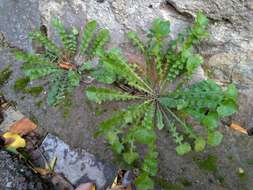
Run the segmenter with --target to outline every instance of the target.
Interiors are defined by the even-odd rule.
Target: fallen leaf
[[[40,175],[45,176],[52,173],[52,171],[50,169],[38,167],[36,167],[32,169],[34,169],[34,171],[35,171],[40,174]]]
[[[247,130],[239,125],[237,124],[233,123],[230,125],[230,129],[231,128],[242,133],[247,134],[248,134]]]
[[[26,135],[31,132],[35,130],[37,127],[37,125],[27,118],[24,118],[15,123],[10,127],[9,132],[14,133],[21,135],[21,136]]]
[[[119,170],[117,175],[114,180],[110,188],[109,186],[106,190],[132,190],[131,184],[127,185],[127,187],[122,184],[124,180],[125,176],[127,179],[129,176],[129,171],[121,170]]]
[[[116,176],[111,187],[111,188],[115,188],[117,186],[118,176]]]
[[[72,64],[68,63],[60,63],[58,66],[63,69],[68,70],[72,69],[76,69],[76,66]]]
[[[3,137],[7,140],[5,141],[9,141],[10,142],[5,145],[8,148],[16,148],[14,149],[20,148],[24,148],[26,145],[26,143],[24,139],[19,135],[14,133],[8,132],[7,132],[3,134]]]
[[[95,186],[91,183],[85,183],[80,185],[74,190],[96,190]]]

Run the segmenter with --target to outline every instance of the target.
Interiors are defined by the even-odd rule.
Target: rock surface
[[[41,147],[48,160],[52,160],[55,158],[57,159],[55,167],[55,172],[63,174],[69,182],[77,187],[79,185],[82,183],[92,182],[95,183],[98,190],[103,190],[112,184],[114,177],[117,172],[115,168],[111,165],[107,165],[98,159],[93,155],[89,153],[82,149],[71,149],[68,145],[58,138],[52,134],[48,134],[42,143]]]
[[[253,0],[211,0],[207,1],[195,0],[128,0],[77,0],[73,1],[65,0],[32,0],[20,1],[0,0],[0,31],[10,43],[23,49],[32,50],[32,45],[26,37],[27,32],[43,24],[47,26],[49,35],[58,41],[49,21],[55,16],[61,17],[66,26],[72,25],[81,28],[87,20],[96,19],[101,27],[105,27],[110,30],[112,38],[108,47],[120,46],[129,52],[136,53],[129,44],[125,34],[129,29],[137,31],[145,40],[144,32],[148,29],[153,18],[160,17],[170,20],[172,29],[171,38],[190,24],[197,11],[202,10],[210,20],[209,30],[211,36],[198,47],[198,51],[204,55],[205,61],[203,66],[206,76],[225,86],[232,81],[236,84],[240,92],[239,105],[239,113],[232,119],[247,128],[253,127],[253,82],[253,32],[252,28],[253,20]],[[225,137],[222,146],[199,154],[191,154],[184,157],[175,156],[174,147],[167,134],[159,134],[160,164],[159,176],[175,184],[166,184],[170,186],[176,184],[187,189],[251,189],[253,181],[252,149],[253,139],[236,133],[223,127]],[[74,103],[68,116],[64,118],[62,114],[61,108],[48,108],[44,103],[40,107],[37,103],[45,98],[45,94],[36,98],[14,92],[12,87],[14,80],[22,75],[19,69],[21,63],[16,61],[7,49],[0,50],[0,68],[8,64],[13,65],[14,72],[13,77],[6,86],[4,90],[8,98],[17,102],[17,107],[27,115],[36,119],[40,126],[53,133],[59,135],[61,139],[75,147],[81,147],[109,161],[112,153],[106,147],[102,138],[94,139],[93,134],[96,130],[96,125],[112,111],[119,108],[120,104],[108,104],[102,109],[87,101],[83,96],[83,88],[77,89],[73,97]],[[216,161],[217,169],[212,170],[208,161],[207,171],[204,163],[198,165],[198,161],[208,159],[211,155]],[[244,177],[238,175],[238,167],[244,168],[245,173]]]
[[[10,0],[12,1],[6,0],[1,0],[0,3],[0,13],[1,11],[0,18],[1,22],[0,23],[0,30],[12,45],[27,50],[32,50],[30,41],[27,34],[32,30],[34,30],[38,25],[39,27],[40,20],[40,16],[38,13],[38,1],[36,0],[30,0],[20,1]]]
[[[5,190],[43,190],[48,189],[48,190],[52,189],[52,187],[46,183],[38,176],[32,172],[30,168],[29,168],[21,161],[7,153],[7,152],[0,150],[0,171],[1,175],[0,180],[0,189]]]

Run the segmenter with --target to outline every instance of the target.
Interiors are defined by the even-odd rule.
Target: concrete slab
[[[41,148],[44,152],[49,161],[50,160],[57,156],[57,160],[55,168],[55,172],[64,174],[64,175],[72,184],[77,186],[81,183],[88,182],[94,182],[96,185],[98,190],[104,190],[107,186],[111,184],[116,173],[116,168],[103,162],[95,157],[95,156],[82,149],[70,149],[72,148],[57,137],[51,134],[48,134],[42,143]]]

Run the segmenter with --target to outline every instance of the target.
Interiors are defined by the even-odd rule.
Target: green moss
[[[33,122],[38,125],[38,123],[39,123],[37,118],[34,114],[30,113],[30,115],[29,119]]]
[[[188,179],[184,177],[181,177],[177,180],[185,187],[191,187],[192,186],[192,182],[188,180]]]
[[[241,186],[239,190],[250,190],[246,187],[242,187],[241,189]]]
[[[12,71],[11,71],[9,66],[6,67],[0,71],[0,88],[7,82],[10,77],[12,73]]]
[[[234,159],[232,155],[228,156],[227,155],[227,159],[231,161],[234,161]]]
[[[253,165],[253,159],[248,159],[244,161],[246,162],[245,163],[248,165]]]
[[[42,100],[38,100],[40,101],[36,102],[36,106],[40,108],[42,106],[43,102]]]
[[[95,111],[95,115],[98,116],[99,116],[106,112],[108,110],[104,109],[99,108],[101,107],[96,107]]]
[[[225,177],[220,175],[216,177],[220,184],[224,185],[225,183]]]
[[[184,188],[181,184],[173,183],[166,180],[160,177],[155,177],[155,184],[160,187],[164,189],[165,190],[183,190]]]
[[[64,118],[67,118],[69,115],[71,111],[71,109],[73,106],[73,102],[70,94],[67,94],[65,97],[64,101],[62,105],[63,115]]]
[[[35,87],[27,88],[25,89],[25,93],[31,94],[33,96],[37,96],[41,93],[43,92],[44,88],[41,86],[37,86]]]
[[[24,78],[20,78],[16,80],[14,86],[14,90],[17,92],[25,92],[27,86],[30,81],[29,77],[22,77]]]
[[[203,63],[202,67],[204,71],[204,73],[207,77],[208,75],[208,78],[213,78],[214,74],[214,71],[209,68],[209,67],[204,64]]]
[[[85,99],[84,103],[85,101],[85,105],[86,109],[91,110],[93,111],[94,109],[92,105],[92,102],[90,100],[86,99]]]
[[[217,160],[218,160],[217,156],[212,155],[208,155],[207,158],[203,159],[193,158],[193,161],[197,164],[200,169],[210,172],[216,172],[217,170]]]

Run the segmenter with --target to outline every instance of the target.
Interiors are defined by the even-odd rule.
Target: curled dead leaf
[[[14,149],[20,148],[24,148],[26,145],[26,143],[24,139],[19,135],[14,133],[8,132],[7,132],[3,134],[3,136],[5,139],[5,144],[6,142],[5,146],[8,148],[16,148]]]
[[[130,172],[125,170],[119,170],[117,175],[114,180],[110,188],[109,186],[106,190],[132,190],[131,183],[131,182],[128,183],[127,181],[127,184],[123,185],[126,177],[128,177],[128,176]]]
[[[27,118],[24,118],[20,120],[14,124],[10,127],[9,132],[14,133],[21,135],[21,136],[26,135],[31,132],[35,130],[37,127],[37,125]]]
[[[85,183],[80,185],[74,190],[96,190],[95,185],[94,185],[91,183]]]
[[[45,176],[53,173],[52,172],[50,169],[44,168],[36,167],[32,169],[37,173],[38,173],[43,176]]]
[[[60,63],[58,66],[63,69],[68,70],[72,69],[76,69],[76,66],[72,64],[68,63]]]
[[[248,134],[247,129],[244,128],[237,124],[233,123],[230,125],[230,129],[231,128],[239,132],[244,134]]]

